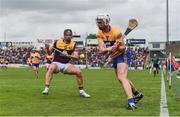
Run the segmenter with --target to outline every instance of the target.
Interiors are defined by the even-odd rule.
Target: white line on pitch
[[[166,92],[165,88],[165,84],[164,80],[163,71],[161,71],[161,93],[160,106],[160,117],[164,116],[169,117],[169,115],[167,103]]]

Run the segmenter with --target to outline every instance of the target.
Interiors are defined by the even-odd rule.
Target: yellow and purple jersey
[[[34,64],[39,64],[40,63],[40,59],[41,57],[39,53],[37,52],[33,52],[33,54],[32,52],[30,56],[31,60],[31,63]]]
[[[70,55],[74,52],[76,45],[76,43],[75,42],[71,40],[71,42],[69,43],[65,43],[63,39],[61,39],[57,40],[54,44],[54,48],[58,49],[60,51],[68,51],[66,52]],[[68,63],[71,59],[68,57],[61,55],[58,51],[54,50],[55,52],[54,53],[54,57],[53,61],[58,62],[64,63]]]

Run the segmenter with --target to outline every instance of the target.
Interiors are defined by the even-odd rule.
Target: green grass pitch
[[[137,105],[138,109],[134,111],[126,110],[127,100],[123,90],[120,84],[116,78],[113,70],[109,69],[94,70],[88,69],[83,70],[84,78],[85,89],[92,97],[87,99],[79,97],[78,92],[78,88],[76,83],[75,76],[65,75],[60,73],[54,76],[52,83],[50,87],[50,92],[48,96],[42,95],[42,91],[44,87],[44,78],[46,70],[41,68],[40,73],[40,79],[35,79],[34,73],[25,69],[9,69],[6,71],[4,70],[0,70],[0,115],[3,116],[67,116],[159,116],[160,110],[160,105],[161,77],[160,73],[155,79],[152,74],[150,75],[148,71],[139,71],[135,70],[133,71],[129,71],[129,77],[144,95],[144,97]],[[166,86],[168,102],[168,106],[169,105],[173,107],[169,107],[170,115],[180,116],[180,111],[179,100],[173,96],[173,91],[167,90],[168,86]]]

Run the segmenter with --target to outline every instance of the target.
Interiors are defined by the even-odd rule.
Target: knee
[[[48,70],[49,73],[54,73],[56,71],[56,67],[54,66],[50,66]]]
[[[118,76],[117,78],[122,84],[123,80],[123,77],[122,76]]]
[[[76,72],[77,77],[78,76],[82,76],[82,73],[80,69],[79,68]]]
[[[127,79],[125,74],[120,74],[122,75],[118,75],[117,79],[118,77],[118,79],[121,83],[125,81]]]

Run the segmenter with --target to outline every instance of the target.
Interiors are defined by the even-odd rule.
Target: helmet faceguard
[[[96,22],[98,26],[98,21],[102,20],[105,24],[105,26],[108,26],[110,21],[110,18],[108,14],[99,14],[96,19]]]

